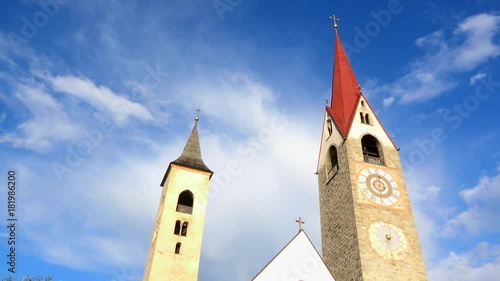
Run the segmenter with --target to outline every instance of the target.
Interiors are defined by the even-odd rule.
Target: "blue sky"
[[[109,281],[141,280],[161,191],[159,185],[169,162],[178,157],[193,125],[196,108],[201,108],[199,128],[204,161],[215,173],[211,183],[211,196],[207,213],[199,280],[250,280],[297,232],[296,218],[300,216],[306,220],[305,229],[316,247],[321,249],[316,166],[325,99],[330,96],[334,35],[328,16],[334,13],[340,18],[339,31],[354,70],[368,100],[399,147],[430,280],[494,280],[500,270],[500,228],[498,222],[500,196],[499,91],[500,20],[498,3],[491,1],[330,1],[250,1],[246,0],[190,1],[60,1],[22,1],[2,2],[0,22],[0,170],[6,183],[8,170],[16,170],[18,182],[17,270],[20,275],[53,275],[55,280],[75,281],[84,280]],[[228,177],[228,163],[237,162],[239,169]],[[2,239],[1,254],[7,253],[6,239]],[[1,199],[0,206],[6,216],[6,199]],[[0,274],[8,274],[3,260]],[[5,227],[0,235],[7,238]]]

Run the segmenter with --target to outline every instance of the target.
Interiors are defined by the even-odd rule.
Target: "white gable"
[[[349,138],[354,138],[358,139],[362,138],[366,133],[370,134],[374,136],[385,146],[394,146],[391,140],[378,120],[375,115],[371,108],[362,96],[358,104],[357,111],[352,124],[349,135]],[[368,115],[369,121],[362,124],[360,114],[363,114],[364,116]]]
[[[289,243],[252,281],[334,281],[334,279],[321,258],[304,231],[300,231]]]
[[[326,110],[325,109],[325,114],[323,124],[323,129],[320,148],[317,171],[318,172],[324,164],[327,156],[328,148],[333,145],[338,148],[343,141],[343,138],[335,123]]]

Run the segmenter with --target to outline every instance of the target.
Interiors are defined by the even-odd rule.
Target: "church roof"
[[[304,231],[302,229],[251,281],[265,281],[288,280],[310,280],[333,281],[335,280],[326,266],[321,257]]]
[[[348,137],[351,128],[357,111],[357,107],[361,98],[363,98],[380,125],[396,149],[397,147],[393,140],[391,138],[364,96],[361,88],[357,80],[341,41],[338,32],[337,27],[335,27],[335,43],[334,66],[333,73],[331,106],[326,108],[327,111],[334,121],[344,139]]]
[[[166,173],[162,181],[161,186],[163,186],[169,172],[172,164],[174,164],[189,168],[195,169],[201,171],[207,172],[213,175],[213,172],[207,167],[202,158],[197,126],[197,122],[196,122],[187,141],[182,153],[179,158],[174,161],[170,163]]]
[[[336,37],[335,42],[334,67],[333,72],[331,107],[327,107],[327,110],[334,120],[341,133],[344,138],[347,138],[356,110],[359,100],[362,95],[360,86],[353,71],[339,36],[337,28],[335,28],[335,33]]]
[[[197,126],[197,121],[193,128],[189,137],[182,153],[180,157],[171,163],[174,164],[212,173],[212,171],[207,167],[203,161],[201,153],[199,138]]]

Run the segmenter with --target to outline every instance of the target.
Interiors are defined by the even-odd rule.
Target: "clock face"
[[[358,178],[359,189],[367,200],[378,205],[385,206],[394,206],[400,204],[400,197],[401,193],[398,185],[394,177],[390,173],[385,171],[385,170],[373,167],[364,167],[359,171]]]
[[[408,249],[408,242],[402,230],[396,226],[388,223],[382,222],[375,222],[370,225],[369,230],[369,237],[371,246],[379,256],[385,259],[390,260],[399,260],[404,259],[407,253]]]

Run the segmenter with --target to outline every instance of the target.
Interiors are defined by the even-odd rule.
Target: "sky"
[[[326,100],[331,94],[334,36],[330,14],[340,18],[338,31],[364,94],[399,148],[424,257],[430,280],[494,280],[500,271],[500,203],[500,116],[497,105],[500,101],[500,15],[497,1],[482,0],[434,1],[391,0],[387,1],[312,1],[208,0],[127,1],[23,0],[2,2],[0,12],[0,207],[3,223],[8,226],[7,185],[9,170],[16,173],[16,276],[52,275],[56,281],[125,281],[142,280],[161,191],[160,184],[169,163],[179,157],[200,108],[198,125],[204,161],[215,173],[211,180],[200,268],[199,281],[252,279],[297,232],[297,217],[305,219],[304,228],[317,249],[321,250],[318,186],[315,172]],[[8,276],[9,229],[2,226],[0,275]]]

